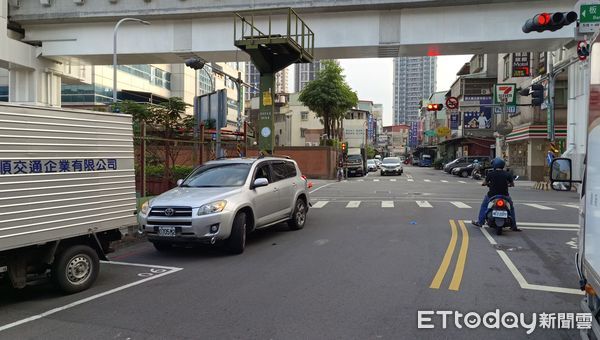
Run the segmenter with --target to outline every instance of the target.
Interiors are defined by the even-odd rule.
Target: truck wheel
[[[292,217],[288,222],[288,224],[291,230],[299,230],[303,228],[305,224],[306,220],[306,204],[302,198],[298,198],[296,202]]]
[[[76,293],[88,289],[94,283],[99,273],[99,257],[95,250],[88,246],[84,245],[77,245],[66,249],[57,255],[52,267],[52,277],[55,284],[64,292],[68,294]]]
[[[172,249],[172,245],[169,243],[157,241],[153,242],[152,243],[156,250],[160,252],[164,252]]]
[[[230,237],[226,240],[226,248],[229,253],[234,254],[239,254],[243,253],[245,248],[246,242],[246,228],[247,224],[246,213],[241,212],[236,215],[233,223]]]

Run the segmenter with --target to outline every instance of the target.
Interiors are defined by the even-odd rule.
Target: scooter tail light
[[[505,205],[505,204],[504,200],[498,200],[496,204],[498,207],[504,207]]]

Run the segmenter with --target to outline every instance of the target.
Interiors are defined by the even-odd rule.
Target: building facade
[[[394,59],[394,72],[393,87],[394,99],[393,112],[395,125],[402,124],[409,124],[418,121],[420,107],[419,102],[435,91],[436,83],[436,69],[437,61],[435,57],[400,57]]]
[[[303,63],[294,65],[295,71],[295,86],[294,88],[295,92],[301,92],[308,83],[316,78],[316,74],[321,70],[322,66],[322,61],[316,61],[312,63]]]
[[[254,88],[247,89],[244,95],[244,100],[250,100],[250,99],[258,96],[258,90],[256,90],[260,88],[260,73],[257,69],[252,62],[244,62],[245,76],[245,82],[253,86]],[[289,93],[290,66],[279,72],[275,73],[275,89],[274,93],[279,94],[285,94]]]

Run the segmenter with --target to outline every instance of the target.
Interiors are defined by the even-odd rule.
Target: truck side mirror
[[[572,163],[571,159],[565,158],[557,158],[552,161],[550,166],[551,170],[550,177],[552,184],[552,189],[558,191],[570,191],[573,182],[572,177]]]

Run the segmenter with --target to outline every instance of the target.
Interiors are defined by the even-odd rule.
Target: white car
[[[388,157],[383,160],[381,167],[381,175],[384,176],[388,174],[397,175],[402,175],[403,171],[403,168],[402,163],[398,157]]]

